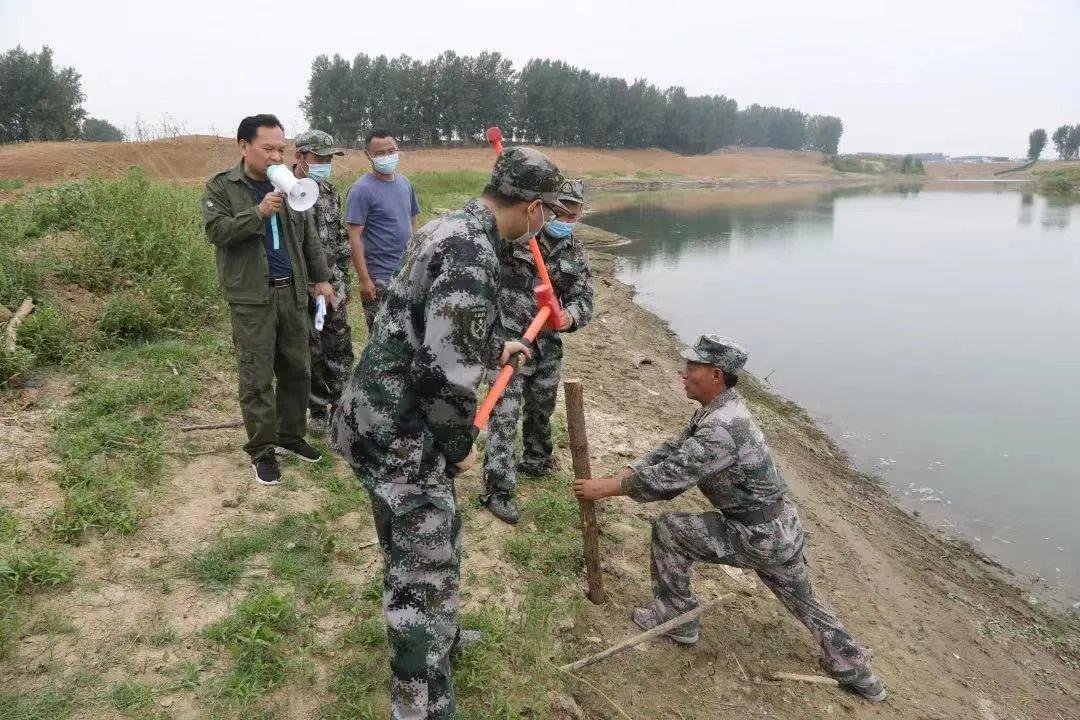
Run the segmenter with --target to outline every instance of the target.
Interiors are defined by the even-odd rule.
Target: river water
[[[636,241],[615,251],[622,256],[622,277],[639,289],[639,302],[666,319],[686,343],[702,332],[717,331],[740,340],[750,351],[749,369],[812,413],[848,451],[860,469],[883,476],[903,502],[1017,570],[1024,579],[1036,578],[1069,605],[1080,601],[1080,206],[1050,201],[1007,185],[956,185],[809,195],[805,191],[709,192],[612,197],[597,201],[588,222]]]

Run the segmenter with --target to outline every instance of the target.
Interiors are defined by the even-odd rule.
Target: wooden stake
[[[8,323],[5,333],[5,348],[8,354],[12,354],[16,352],[17,337],[17,328],[22,322],[34,309],[34,304],[31,297],[26,297]]]
[[[592,478],[583,405],[583,389],[581,381],[577,379],[566,379],[564,383],[567,424],[574,474],[576,478]],[[579,500],[580,514],[584,545],[585,566],[587,586],[587,597],[595,604],[603,603],[605,599],[602,581],[599,542],[599,532],[594,501]]]
[[[179,428],[182,432],[219,429],[239,427],[243,425],[243,420],[237,420],[228,422],[200,425],[183,426]]]
[[[560,666],[559,671],[572,672],[612,656],[657,637],[681,625],[696,619],[720,603],[733,598],[734,594],[725,594],[714,602],[701,604],[696,608],[663,623],[651,629],[629,638],[607,649],[566,665]]]

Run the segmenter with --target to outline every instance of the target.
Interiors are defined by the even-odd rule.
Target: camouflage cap
[[[319,156],[344,155],[343,149],[335,145],[333,137],[327,133],[317,130],[312,129],[297,135],[295,139],[295,143],[297,151],[302,152],[311,152]]]
[[[498,156],[491,175],[490,186],[502,195],[531,202],[540,199],[547,205],[559,210],[566,211],[559,198],[559,190],[565,180],[560,170],[547,156],[535,149],[523,147],[512,147],[506,149]]]
[[[560,185],[557,198],[561,201],[567,201],[581,204],[585,204],[585,181],[582,179],[565,179]]]
[[[745,365],[748,355],[747,351],[732,339],[715,334],[701,335],[696,344],[691,348],[684,349],[680,354],[684,359],[694,362],[712,365],[731,373],[735,373]]]

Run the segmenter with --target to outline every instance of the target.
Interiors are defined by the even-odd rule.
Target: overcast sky
[[[258,112],[278,113],[290,135],[306,127],[298,105],[304,94],[312,60],[320,53],[409,55],[427,59],[448,48],[465,55],[495,49],[521,65],[531,57],[557,58],[602,74],[647,79],[662,87],[681,84],[692,94],[726,94],[745,106],[754,102],[840,116],[845,126],[841,151],[924,152],[1023,155],[1030,129],[1080,123],[1080,3],[1075,0],[912,0],[889,4],[854,0],[777,0],[731,3],[720,0],[611,1],[520,4],[466,0],[411,0],[407,2],[270,1],[92,2],[0,0],[0,48],[52,46],[59,64],[74,66],[82,75],[87,112],[124,128],[139,118],[155,124],[167,113],[191,132],[233,133],[241,116]]]

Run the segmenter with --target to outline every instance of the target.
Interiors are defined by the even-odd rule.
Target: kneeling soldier
[[[796,617],[813,633],[823,652],[823,667],[845,688],[877,703],[886,698],[885,684],[872,672],[867,656],[835,616],[814,595],[803,558],[804,536],[795,505],[786,498],[787,486],[775,466],[764,437],[735,386],[748,354],[732,340],[709,334],[681,354],[687,360],[684,385],[687,396],[702,406],[684,431],[614,477],[576,480],[574,488],[579,498],[592,500],[624,494],[639,502],[672,499],[696,484],[717,510],[698,514],[676,512],[663,514],[654,521],[652,531],[651,564],[654,604],[634,611],[633,622],[647,630],[695,608],[699,602],[689,583],[693,562],[715,563],[752,569]],[[697,620],[666,633],[676,642],[690,646],[698,641]]]

